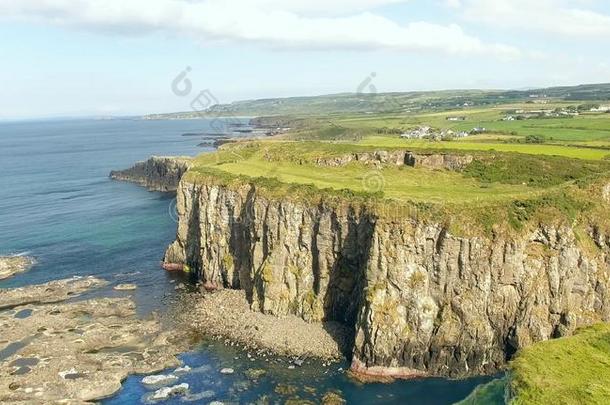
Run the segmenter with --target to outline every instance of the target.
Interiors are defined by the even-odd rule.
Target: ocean
[[[166,247],[174,238],[176,230],[173,212],[173,195],[148,191],[136,185],[109,180],[108,175],[111,170],[125,168],[152,155],[193,155],[214,150],[210,147],[199,147],[204,137],[182,136],[186,134],[212,132],[209,120],[65,120],[0,122],[0,254],[27,254],[35,257],[38,263],[28,272],[0,282],[0,288],[16,287],[79,275],[94,275],[110,281],[109,287],[91,294],[111,296],[134,295],[140,316],[145,316],[153,311],[165,312],[175,293],[176,282],[189,282],[180,276],[163,271],[159,265]],[[193,370],[178,381],[189,383],[192,397],[173,397],[164,403],[184,403],[187,398],[198,404],[219,401],[226,403],[284,403],[291,398],[318,403],[329,391],[336,391],[351,404],[451,404],[464,398],[479,384],[490,380],[486,377],[462,380],[428,379],[401,381],[390,384],[357,384],[344,373],[348,363],[325,365],[313,360],[291,370],[287,363],[266,357],[252,356],[238,349],[215,342],[202,342],[198,348],[180,357]],[[121,392],[101,402],[107,404],[146,403],[149,390],[140,383],[142,376],[131,376],[124,383]],[[112,291],[112,287],[120,283],[136,283],[139,289],[129,293]],[[249,369],[264,370],[264,374],[255,379],[244,376]],[[227,375],[218,373],[224,367],[234,368],[235,374]]]

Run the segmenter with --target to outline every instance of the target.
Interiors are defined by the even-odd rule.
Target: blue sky
[[[188,76],[195,92],[208,88],[221,103],[242,99],[352,92],[372,72],[376,73],[374,83],[378,91],[399,91],[468,88],[516,88],[610,82],[610,3],[602,0],[308,0],[0,0],[0,119],[58,116],[122,115],[189,110],[190,98],[173,95],[170,82],[187,66],[192,68]]]

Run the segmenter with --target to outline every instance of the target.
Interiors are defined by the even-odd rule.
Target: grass
[[[567,159],[554,156],[546,156],[542,159],[538,156],[508,153],[482,157],[476,160],[464,170],[464,175],[475,178],[482,182],[491,183],[516,184],[526,184],[533,187],[547,187],[596,175],[610,171],[610,164],[604,161],[596,162],[591,162],[574,159]]]
[[[557,221],[573,224],[578,220],[589,221],[587,215],[596,217],[595,224],[601,224],[606,216],[600,196],[602,187],[610,173],[610,162],[572,159],[544,156],[479,152],[473,153],[474,161],[462,171],[438,170],[389,164],[378,167],[360,162],[353,162],[340,166],[320,166],[315,163],[318,158],[329,159],[355,152],[373,151],[381,149],[339,142],[290,142],[269,140],[224,145],[217,153],[200,155],[186,177],[188,181],[207,183],[212,182],[238,188],[248,184],[256,186],[258,195],[314,204],[352,205],[366,207],[380,217],[391,219],[405,218],[442,223],[454,234],[463,236],[486,235],[499,231],[519,233],[540,222]]]
[[[482,203],[535,196],[538,192],[525,184],[504,184],[500,182],[483,181],[472,174],[465,176],[458,172],[420,168],[388,166],[380,169],[357,163],[352,163],[338,167],[319,167],[310,162],[316,157],[339,155],[354,150],[348,145],[337,144],[335,151],[332,144],[318,143],[290,143],[286,144],[275,143],[268,146],[265,144],[254,147],[229,148],[223,152],[222,156],[204,156],[197,159],[197,168],[205,172],[205,168],[215,168],[231,175],[255,178],[272,178],[282,183],[309,185],[319,189],[350,190],[359,193],[375,193],[382,194],[384,198],[401,201],[444,203],[460,203],[473,202]]]
[[[549,144],[519,144],[511,143],[463,141],[432,142],[425,140],[408,140],[402,139],[397,136],[392,137],[386,136],[368,136],[356,144],[365,146],[413,149],[433,149],[471,151],[486,151],[509,152],[536,155],[558,156],[576,159],[591,160],[603,160],[610,154],[610,150],[597,149],[582,147],[577,147]]]
[[[217,153],[199,156],[188,176],[192,181],[211,180],[238,186],[248,183],[257,185],[258,193],[273,197],[304,200],[316,204],[329,197],[335,203],[352,203],[358,201],[385,209],[389,202],[402,208],[407,207],[406,215],[421,215],[443,221],[456,234],[483,232],[489,234],[500,226],[520,232],[537,221],[555,220],[572,221],[584,218],[594,212],[599,217],[606,217],[603,204],[590,204],[600,200],[599,191],[604,178],[610,177],[610,140],[600,136],[610,132],[610,114],[584,115],[570,119],[536,119],[520,121],[501,121],[508,110],[553,108],[579,104],[554,101],[543,106],[526,103],[514,103],[481,108],[455,108],[449,105],[450,110],[438,111],[438,106],[427,112],[420,109],[416,112],[368,113],[356,112],[297,117],[283,116],[264,119],[271,127],[287,126],[293,129],[289,133],[261,140],[224,145]],[[321,166],[317,162],[356,153],[394,150],[441,154],[471,155],[475,160],[461,171],[435,170],[387,164],[379,167],[358,162],[335,166]],[[401,130],[420,125],[428,125],[438,128],[468,129],[485,124],[498,131],[452,141],[405,140],[398,135]],[[537,129],[544,129],[546,144],[525,144],[525,136],[541,133]],[[557,136],[568,141],[551,140],[551,133],[566,131],[573,135]],[[446,121],[448,116],[466,116],[465,122]]]
[[[575,336],[537,343],[521,351],[510,366],[510,388],[514,396],[513,404],[606,404],[610,395],[610,324],[600,324],[578,331]]]

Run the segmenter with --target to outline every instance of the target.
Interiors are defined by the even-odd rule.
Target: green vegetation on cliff
[[[610,324],[600,324],[578,331],[574,336],[538,343],[522,350],[511,364],[510,379],[510,389],[513,398],[510,404],[606,404],[610,396]]]
[[[602,189],[610,182],[610,162],[562,158],[551,156],[534,157],[526,154],[505,154],[486,152],[457,152],[448,155],[473,160],[462,169],[452,170],[443,168],[413,167],[392,161],[392,150],[388,152],[389,160],[381,163],[373,158],[375,149],[351,145],[314,142],[288,142],[269,141],[227,144],[218,153],[202,155],[196,159],[194,167],[188,173],[186,179],[193,182],[215,182],[234,187],[253,184],[261,196],[303,200],[309,203],[344,204],[367,206],[381,216],[408,217],[424,220],[428,219],[443,222],[455,235],[491,234],[496,227],[519,232],[529,225],[536,226],[540,222],[582,224],[584,235],[589,223],[595,222],[597,226],[607,227]],[[416,156],[443,156],[430,148]],[[354,154],[370,160],[353,160]],[[590,245],[587,235],[581,241]]]
[[[239,148],[233,145],[218,156],[205,156],[198,159],[195,171],[203,173],[215,168],[228,174],[257,178],[275,179],[281,183],[311,185],[319,189],[348,190],[358,193],[382,193],[385,198],[404,201],[461,203],[475,200],[482,203],[520,196],[525,197],[534,195],[537,191],[522,184],[505,184],[498,182],[488,183],[483,186],[475,176],[467,176],[448,170],[436,170],[403,166],[389,165],[379,168],[354,162],[334,167],[326,166],[317,166],[305,153],[301,154],[300,162],[288,158],[293,145],[273,143],[269,145],[259,145],[255,147]],[[319,158],[332,159],[332,155],[321,148]],[[349,152],[339,147],[337,157]],[[295,148],[303,147],[302,143]]]
[[[373,206],[380,214],[436,219],[458,234],[484,232],[489,234],[497,227],[520,231],[543,220],[581,225],[585,230],[593,218],[597,225],[605,226],[606,209],[602,190],[610,181],[610,114],[590,111],[590,101],[572,99],[564,90],[549,91],[554,96],[534,102],[518,92],[509,96],[485,92],[429,93],[408,96],[418,107],[395,111],[371,109],[364,112],[346,107],[351,101],[350,95],[316,98],[310,109],[303,107],[308,100],[289,99],[281,106],[295,108],[284,115],[256,119],[257,124],[271,128],[284,127],[290,130],[274,137],[223,145],[217,153],[200,155],[188,176],[191,181],[214,181],[238,187],[245,184],[255,185],[260,193],[275,197],[306,200],[310,203],[331,203]],[[402,134],[409,134],[421,127],[431,127],[432,139],[406,139]],[[362,99],[370,104],[380,100],[408,100],[406,95],[380,95]],[[341,100],[338,112],[313,111],[331,100]],[[468,136],[438,137],[440,133],[466,134],[474,128],[479,128]],[[600,96],[606,94],[588,86],[583,92]],[[266,101],[241,103],[240,106],[266,106]]]

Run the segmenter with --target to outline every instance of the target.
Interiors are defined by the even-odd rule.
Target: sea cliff
[[[458,234],[441,218],[418,218],[412,215],[389,215],[367,205],[347,200],[306,202],[261,192],[254,183],[224,184],[212,181],[195,181],[187,175],[180,183],[177,192],[179,221],[176,241],[167,249],[164,262],[184,265],[209,288],[244,289],[252,310],[274,315],[294,314],[310,322],[341,321],[353,331],[353,371],[364,375],[405,377],[438,375],[457,377],[496,372],[521,348],[534,342],[571,334],[576,327],[610,319],[610,298],[608,294],[610,262],[610,236],[592,223],[582,227],[568,221],[551,219],[528,225],[518,232],[501,232]],[[604,203],[600,188],[599,202]]]
[[[171,192],[175,191],[181,178],[184,174],[191,166],[191,158],[185,157],[165,157],[153,156],[146,161],[138,162],[132,167],[128,169],[122,170],[111,171],[109,177],[116,180],[136,183],[152,191]]]

